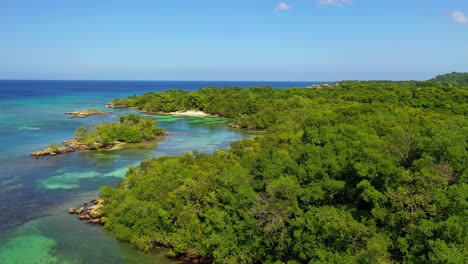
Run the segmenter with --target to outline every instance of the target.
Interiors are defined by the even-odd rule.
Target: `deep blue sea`
[[[112,109],[113,113],[105,116],[92,116],[85,119],[69,118],[64,112],[87,109],[105,109],[105,104],[117,98],[141,94],[151,91],[164,91],[170,89],[195,90],[205,87],[234,87],[271,86],[277,88],[304,87],[315,82],[287,82],[165,81],[0,81],[0,260],[1,264],[16,263],[167,263],[175,262],[166,258],[164,248],[148,253],[140,252],[128,244],[116,241],[114,237],[100,227],[87,224],[68,214],[67,209],[78,205],[97,196],[99,187],[116,184],[125,174],[129,165],[137,165],[146,158],[168,155],[178,155],[195,150],[208,153],[216,149],[228,147],[229,143],[246,137],[255,136],[256,132],[249,132],[228,128],[226,119],[205,117],[157,116],[159,126],[166,128],[171,134],[155,144],[139,144],[112,151],[74,153],[41,159],[32,158],[28,153],[45,148],[52,142],[60,142],[73,137],[73,133],[79,126],[117,119],[121,114],[134,111],[125,109]]]

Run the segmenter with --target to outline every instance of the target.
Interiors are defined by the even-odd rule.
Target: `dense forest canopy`
[[[416,108],[448,113],[467,114],[466,101],[468,94],[465,88],[437,82],[365,82],[348,81],[340,83],[338,87],[328,88],[312,88],[274,89],[270,87],[254,87],[249,89],[239,88],[205,88],[200,90],[189,92],[178,90],[173,90],[166,92],[153,92],[138,96],[114,100],[113,105],[120,107],[137,107],[142,110],[150,112],[169,112],[183,110],[199,110],[212,114],[234,119],[234,124],[243,128],[252,128],[263,129],[277,123],[282,116],[287,115],[290,110],[304,107],[327,108],[331,110],[338,105],[343,104],[357,103],[374,107],[387,106]]]
[[[207,88],[193,92],[174,91],[155,93],[113,101],[118,105],[133,106],[152,111],[167,111],[195,109],[232,118],[242,127],[268,128],[263,136],[233,143],[229,149],[217,151],[211,155],[198,153],[150,159],[129,170],[125,179],[115,187],[106,186],[101,189],[107,216],[106,228],[113,231],[119,239],[133,243],[142,250],[149,250],[159,244],[170,247],[170,255],[219,263],[449,263],[466,263],[468,259],[468,121],[468,91],[466,86],[450,85],[440,82],[342,82],[339,86],[328,89],[295,89],[277,90],[270,88]]]
[[[431,80],[437,81],[454,84],[463,85],[468,85],[468,73],[462,73],[452,72],[452,73],[441,75],[440,75],[433,79]]]

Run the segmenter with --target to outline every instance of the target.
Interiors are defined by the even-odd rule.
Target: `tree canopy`
[[[120,107],[135,107],[148,112],[168,112],[184,110],[200,110],[211,114],[234,119],[234,124],[243,128],[265,129],[271,125],[277,123],[293,109],[306,108],[316,111],[312,108],[327,108],[331,110],[339,104],[349,104],[354,103],[373,107],[387,106],[419,108],[443,113],[468,114],[466,100],[468,92],[462,85],[454,85],[435,81],[419,82],[396,82],[374,81],[365,82],[347,81],[331,88],[312,88],[274,89],[270,87],[253,87],[249,89],[239,88],[216,88],[212,87],[190,92],[186,92],[179,90],[171,90],[167,92],[153,92],[138,96],[134,96],[124,99],[114,99],[113,104]]]
[[[108,219],[105,226],[121,240],[131,242],[144,251],[159,245],[169,246],[171,256],[222,263],[466,263],[468,258],[468,123],[466,119],[468,108],[468,91],[466,86],[429,82],[343,82],[331,89],[293,89],[279,90],[263,87],[245,88],[208,88],[193,92],[173,91],[149,94],[115,101],[118,105],[135,106],[145,110],[164,111],[196,109],[232,118],[243,127],[268,128],[263,136],[232,143],[229,149],[217,151],[211,155],[197,153],[149,159],[137,167],[130,168],[124,180],[115,187],[106,186],[100,189],[105,202],[104,211]]]
[[[448,83],[462,85],[468,85],[468,73],[462,73],[452,72],[452,73],[441,75],[440,75],[433,79],[435,81],[445,82]]]

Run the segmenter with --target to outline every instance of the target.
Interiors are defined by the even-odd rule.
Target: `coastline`
[[[206,112],[198,110],[182,110],[170,112],[167,112],[153,111],[142,109],[138,107],[132,107],[116,105],[113,103],[108,103],[105,105],[107,108],[126,109],[133,109],[137,110],[142,113],[149,114],[153,114],[170,115],[179,116],[200,117],[219,117],[219,116],[206,113]]]
[[[170,115],[175,116],[198,117],[220,117],[219,115],[215,115],[209,114],[203,111],[195,110],[191,110],[167,112],[162,112],[150,111],[142,109],[135,107],[119,106],[112,103],[107,103],[106,106],[108,108],[132,109],[138,110],[141,113],[152,115]],[[227,126],[234,129],[237,129],[249,131],[265,131],[265,129],[258,129],[250,127],[243,127],[234,123],[228,123]],[[226,117],[222,117],[220,118],[224,118]]]
[[[131,262],[144,264],[157,263],[179,263],[181,261],[167,258],[167,250],[161,247],[147,253],[138,250],[130,243],[117,241],[111,233],[100,226],[80,222],[77,216],[68,215],[65,210],[82,202],[94,198],[99,195],[98,189],[105,184],[113,186],[126,175],[128,164],[139,164],[145,160],[158,156],[169,155],[182,155],[184,151],[198,149],[204,153],[211,153],[215,146],[220,146],[244,138],[246,134],[216,126],[190,125],[193,118],[176,117],[174,121],[160,123],[176,136],[163,138],[164,143],[154,142],[127,144],[120,144],[112,149],[85,150],[70,154],[45,157],[40,161],[28,155],[31,152],[47,147],[50,142],[73,138],[73,131],[77,128],[77,124],[91,124],[106,120],[113,120],[114,116],[91,116],[86,119],[70,118],[64,112],[85,109],[101,109],[103,104],[118,94],[145,93],[151,84],[135,82],[119,82],[117,86],[112,82],[68,82],[50,81],[31,82],[16,81],[14,82],[0,82],[0,89],[4,89],[4,96],[0,101],[12,109],[4,112],[0,133],[3,137],[3,150],[0,165],[4,177],[0,186],[4,208],[1,226],[0,259],[4,262],[4,256],[9,256],[9,260],[22,262],[26,253],[32,259],[72,259],[78,263],[96,262],[119,263]],[[164,83],[156,86],[168,89],[178,84]],[[195,83],[187,85],[200,86],[208,86],[213,84]],[[128,112],[117,109],[114,113],[117,116]],[[58,247],[50,246],[49,252],[48,242],[57,243]],[[79,89],[84,89],[90,92],[82,93]],[[100,88],[105,84],[111,88]],[[32,127],[27,131],[23,126]],[[89,259],[90,251],[93,257]],[[30,94],[31,90],[38,91]]]

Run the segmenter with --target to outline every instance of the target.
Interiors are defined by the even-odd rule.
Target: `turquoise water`
[[[208,153],[216,149],[227,147],[229,142],[238,140],[253,134],[228,128],[226,124],[228,120],[217,118],[203,118],[172,116],[157,116],[159,125],[167,129],[171,134],[157,143],[132,145],[115,151],[83,152],[38,159],[29,156],[30,152],[42,149],[52,142],[60,142],[73,137],[73,131],[81,125],[87,125],[104,121],[111,121],[132,110],[114,109],[112,115],[100,116],[92,116],[85,119],[70,118],[63,112],[92,108],[105,109],[105,104],[114,98],[143,93],[152,90],[164,90],[173,87],[191,90],[215,85],[211,83],[190,82],[96,82],[0,81],[0,264],[17,263],[168,263],[173,262],[165,257],[165,249],[158,249],[147,254],[134,249],[131,245],[119,242],[110,234],[100,227],[80,222],[75,215],[69,215],[66,210],[70,207],[77,207],[84,201],[88,201],[98,195],[98,189],[103,185],[114,185],[124,176],[129,165],[137,165],[146,158],[182,154],[186,151],[196,150]]]
[[[82,202],[96,197],[98,188],[104,185],[114,185],[124,176],[129,165],[137,165],[146,158],[168,155],[179,155],[192,150],[209,153],[216,149],[227,147],[229,143],[255,134],[226,127],[228,120],[217,118],[203,118],[172,116],[157,116],[159,125],[167,129],[171,134],[157,143],[132,145],[115,151],[83,152],[38,159],[30,157],[29,153],[46,147],[52,142],[60,142],[73,137],[74,130],[81,125],[87,125],[104,121],[111,121],[132,110],[114,109],[112,115],[100,116],[92,116],[85,119],[72,119],[63,112],[90,108],[105,109],[104,104],[116,97],[123,97],[152,90],[164,90],[173,87],[191,90],[209,86],[223,86],[227,84],[192,82],[97,82],[0,81],[0,226],[0,264],[13,263],[168,263],[173,262],[165,257],[165,249],[158,249],[150,253],[144,253],[134,249],[131,245],[116,241],[113,236],[98,226],[93,226],[79,221],[76,215],[69,215],[66,210],[70,207],[78,207]],[[243,86],[258,85],[263,83],[244,83]],[[293,83],[283,83],[284,87],[296,85]]]

